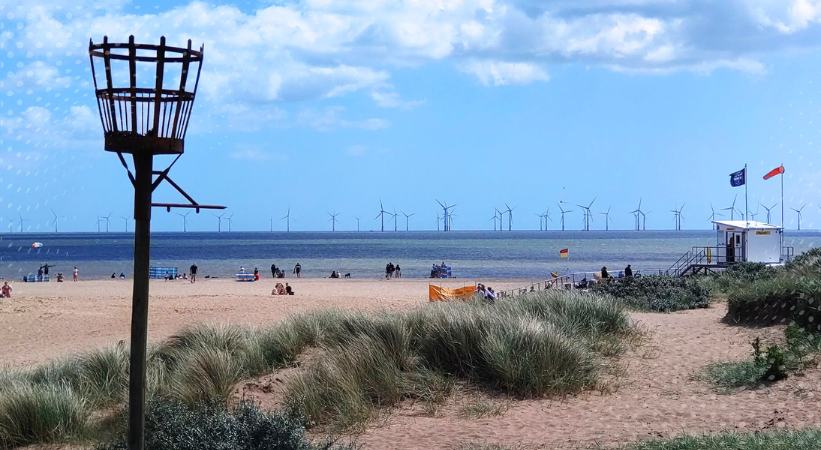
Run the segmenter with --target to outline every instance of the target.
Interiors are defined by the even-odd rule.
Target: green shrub
[[[809,331],[821,333],[821,266],[821,248],[816,248],[801,254],[783,268],[779,269],[768,268],[768,276],[761,276],[744,283],[735,284],[728,294],[728,312],[724,320],[731,323],[766,326],[776,324],[786,324],[795,323]]]
[[[643,276],[634,278],[595,284],[592,291],[610,295],[620,300],[630,307],[642,311],[669,312],[698,308],[709,307],[710,291],[696,280],[688,277],[650,276]]]
[[[288,415],[267,413],[260,410],[252,404],[243,401],[233,409],[215,404],[197,404],[193,405],[164,401],[154,401],[149,404],[146,417],[145,440],[145,448],[156,450],[198,450],[202,449],[225,450],[261,450],[265,449],[280,450],[306,450],[332,447],[329,443],[317,446],[313,445],[308,441],[301,420]],[[99,448],[103,449],[127,449],[125,435],[113,442]]]
[[[705,367],[701,378],[712,383],[719,391],[730,392],[738,388],[744,387],[752,389],[767,383],[772,383],[785,378],[792,373],[801,370],[813,361],[816,354],[821,353],[821,336],[810,333],[796,325],[790,325],[785,330],[786,343],[784,347],[774,344],[769,345],[763,351],[760,339],[756,338],[752,343],[752,359],[734,362],[723,362],[711,364]]]
[[[724,450],[733,449],[756,450],[813,450],[821,448],[821,430],[813,429],[795,431],[791,430],[773,431],[760,431],[749,433],[730,432],[712,435],[694,436],[683,436],[671,439],[647,441],[626,447],[635,450]]]
[[[7,384],[0,392],[0,447],[7,448],[35,443],[54,442],[62,442],[83,436],[87,430],[87,426],[90,410],[86,401],[65,384],[43,385],[34,385],[24,382]]]

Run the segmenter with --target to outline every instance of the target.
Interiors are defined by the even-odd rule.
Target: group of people
[[[619,279],[627,278],[628,279],[633,279],[633,272],[631,264],[628,264],[618,275]],[[606,266],[603,266],[601,270],[600,278],[605,281],[613,280],[613,276],[608,273]]]
[[[477,296],[491,303],[495,302],[498,297],[496,293],[492,287],[479,283],[477,286]]]
[[[388,279],[397,278],[401,278],[401,269],[398,264],[394,265],[391,261],[386,265],[385,272],[385,278]]]
[[[271,294],[274,295],[294,295],[294,292],[291,286],[287,282],[283,285],[281,282],[277,282],[274,287]]]

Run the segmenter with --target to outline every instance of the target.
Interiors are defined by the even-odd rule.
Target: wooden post
[[[146,355],[148,321],[150,224],[151,212],[153,157],[150,153],[134,154],[135,179],[134,216],[135,220],[134,255],[134,272],[129,373],[129,401],[128,446],[129,450],[144,450]]]

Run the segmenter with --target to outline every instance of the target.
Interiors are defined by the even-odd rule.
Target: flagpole
[[[745,162],[744,170],[745,200],[745,222],[748,221],[748,190],[747,165]]]
[[[781,177],[781,206],[782,204],[781,211],[781,225],[783,231],[784,225],[784,173],[782,170]],[[781,165],[782,169],[783,167],[783,162]]]

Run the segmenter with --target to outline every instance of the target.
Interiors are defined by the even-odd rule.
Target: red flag
[[[569,249],[567,248],[565,248],[560,250],[560,257],[563,258],[567,258],[569,255]]]
[[[783,174],[785,171],[783,165],[780,166],[772,170],[763,176],[763,179],[766,180],[773,177],[777,175]]]

